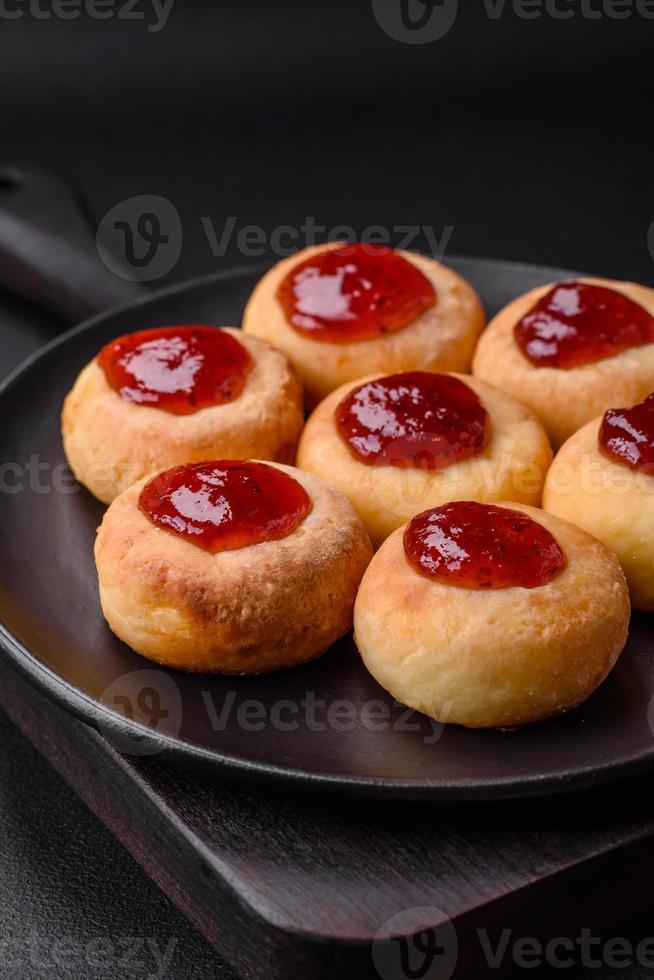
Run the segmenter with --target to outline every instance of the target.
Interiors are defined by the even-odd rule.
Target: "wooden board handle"
[[[108,268],[98,253],[92,221],[79,194],[60,178],[42,171],[13,167],[0,168],[0,287],[59,317],[67,324],[73,324],[115,305],[136,299],[148,291],[144,283],[130,281],[128,269],[124,276]],[[114,270],[119,268],[120,262],[111,262]]]

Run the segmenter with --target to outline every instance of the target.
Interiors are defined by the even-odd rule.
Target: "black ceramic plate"
[[[35,684],[66,708],[98,727],[124,751],[142,754],[158,753],[178,763],[197,762],[218,770],[232,769],[383,796],[467,800],[554,792],[641,770],[654,760],[654,739],[650,726],[650,701],[654,692],[654,631],[647,617],[634,617],[627,648],[613,674],[587,703],[563,718],[510,733],[470,731],[453,726],[444,728],[395,704],[367,673],[348,638],[311,665],[257,678],[190,676],[154,666],[113,637],[101,616],[92,551],[95,530],[103,507],[73,483],[65,463],[58,429],[61,402],[81,367],[111,338],[124,331],[175,322],[238,323],[246,299],[260,273],[249,269],[185,284],[97,318],[59,338],[29,360],[0,388],[0,416],[4,430],[0,490],[0,536],[3,558],[0,574],[1,642],[7,657]],[[478,289],[490,313],[527,288],[571,274],[561,270],[470,259],[451,261]]]

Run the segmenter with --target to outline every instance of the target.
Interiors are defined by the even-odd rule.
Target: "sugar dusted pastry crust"
[[[513,727],[555,716],[583,702],[609,673],[625,644],[630,610],[626,581],[615,556],[584,531],[539,510],[522,505],[501,504],[522,511],[546,527],[554,535],[566,554],[567,566],[546,585],[532,589],[469,590],[442,583],[419,574],[407,560],[403,548],[403,529],[398,529],[380,548],[363,577],[355,607],[355,638],[365,664],[379,683],[400,701],[444,723],[455,723],[474,728]]]
[[[400,254],[419,269],[432,282],[438,297],[436,305],[423,313],[405,328],[383,337],[354,343],[334,343],[308,339],[290,326],[276,295],[278,286],[293,266],[315,254],[342,244],[333,242],[326,245],[313,246],[279,262],[258,283],[245,310],[243,324],[244,332],[266,340],[284,352],[304,383],[308,404],[312,406],[340,385],[372,373],[390,373],[415,369],[438,371],[468,371],[477,339],[485,323],[483,308],[473,288],[454,271],[434,260],[415,253],[400,250]]]
[[[95,359],[83,369],[65,400],[62,415],[62,435],[66,456],[76,478],[104,503],[109,503],[137,479],[175,465],[215,458],[256,458],[291,462],[303,423],[302,394],[300,382],[283,355],[266,343],[232,328],[222,328],[236,337],[250,353],[252,362],[243,391],[234,401],[202,409],[191,415],[179,416],[157,408],[127,403],[110,387],[102,370]]]
[[[601,417],[585,425],[562,446],[554,460],[544,488],[543,505],[547,511],[579,526],[594,536],[616,554],[626,575],[634,608],[654,611],[654,477],[631,469],[605,456],[598,448],[598,433],[602,421]]]
[[[285,538],[213,555],[182,538],[154,526],[138,507],[138,498],[144,479],[117,497],[105,514],[97,535],[95,554],[103,612],[114,633],[144,657],[186,671],[212,671],[234,674],[262,673],[308,661],[320,655],[351,627],[353,606],[358,584],[373,552],[367,535],[346,498],[317,478],[288,466],[273,464],[299,481],[312,499],[313,508],[299,527]]]
[[[327,480],[348,497],[368,530],[375,546],[420,511],[457,499],[470,499],[488,503],[508,499],[539,505],[544,477],[553,457],[544,428],[527,409],[501,391],[470,376],[456,375],[476,393],[489,414],[491,436],[483,451],[475,457],[453,464],[442,470],[404,469],[387,465],[368,465],[355,458],[337,430],[333,414],[339,403],[354,389],[380,375],[376,374],[342,386],[322,401],[308,420],[298,446],[297,465]]]
[[[525,404],[543,423],[554,446],[558,447],[576,430],[611,406],[637,403],[654,389],[654,343],[629,349],[613,357],[569,369],[534,366],[523,354],[514,339],[514,326],[551,288],[551,284],[533,290],[516,298],[496,315],[482,335],[474,356],[472,370],[475,376],[502,389]],[[654,290],[637,284],[585,276],[580,281],[598,284],[622,292],[654,315]]]

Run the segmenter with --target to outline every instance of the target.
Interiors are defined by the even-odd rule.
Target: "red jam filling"
[[[297,528],[312,509],[311,499],[300,484],[288,474],[263,463],[247,461],[220,460],[178,466],[161,473],[144,486],[139,497],[139,507],[153,524],[183,538],[211,553],[242,548],[262,542],[284,538]]]
[[[367,383],[355,389],[340,403],[335,412],[336,427],[355,459],[367,464],[389,465],[404,468],[442,469],[454,462],[474,456],[482,449],[486,439],[487,414],[476,394],[464,383],[457,378],[446,375],[416,371],[391,375]]]
[[[193,325],[150,329],[121,336],[104,347],[97,358],[109,384],[126,402],[155,407],[177,415],[187,415],[204,408],[233,401],[241,394],[251,362],[251,357],[243,345],[231,335],[219,329],[205,326]]]
[[[646,310],[621,292],[599,285],[574,281],[557,284],[514,327],[515,340],[525,356],[534,366],[567,369],[609,358],[625,350],[654,342],[654,317]]]
[[[407,525],[404,535],[405,554],[417,571],[430,578],[466,589],[496,589],[514,587],[534,588],[544,585],[566,566],[565,557],[558,543],[546,528],[519,511],[474,502],[458,501],[420,513]]]
[[[429,280],[410,262],[390,248],[357,242],[322,251],[293,267],[279,285],[277,295],[288,321],[296,331],[315,340],[344,343],[368,340],[401,330],[436,302],[436,292]]]
[[[600,427],[598,439],[600,450],[611,459],[634,469],[654,475],[654,394],[650,394],[644,401],[630,408],[618,409],[610,409],[605,413]]]

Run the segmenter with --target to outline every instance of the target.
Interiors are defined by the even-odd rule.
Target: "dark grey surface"
[[[33,980],[57,976],[65,980],[136,980],[154,976],[195,980],[234,980],[234,974],[222,964],[208,945],[149,880],[138,866],[0,711],[0,879],[2,886],[0,929],[0,977]]]

